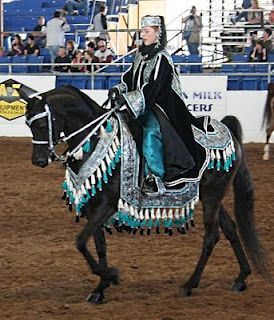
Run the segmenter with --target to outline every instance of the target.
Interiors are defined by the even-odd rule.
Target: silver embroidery
[[[131,110],[134,115],[135,118],[137,118],[143,114],[145,110],[145,99],[142,91],[140,90],[136,91],[134,91],[124,94],[124,96],[127,102],[128,106]]]
[[[114,86],[114,88],[117,88],[119,93],[119,94],[124,93],[126,93],[128,90],[128,88],[125,82],[123,82],[119,84]]]
[[[231,142],[232,138],[231,134],[229,130],[223,123],[218,121],[215,119],[211,119],[209,124],[213,127],[214,131],[215,132],[210,132],[208,131],[205,133],[199,129],[192,125],[192,128],[195,140],[199,143],[202,147],[210,149],[219,149],[224,150]]]
[[[144,16],[143,18],[142,16],[141,23],[141,28],[143,28],[147,26],[161,26],[161,20],[159,16]]]

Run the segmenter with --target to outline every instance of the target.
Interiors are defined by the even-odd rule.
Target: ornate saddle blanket
[[[197,178],[182,179],[184,186],[180,189],[168,189],[161,183],[159,196],[151,197],[143,195],[138,184],[139,178],[139,168],[140,158],[133,138],[122,114],[117,114],[117,119],[113,117],[108,121],[105,128],[101,128],[104,132],[95,149],[80,169],[77,175],[68,167],[66,171],[66,178],[63,186],[68,202],[75,205],[77,217],[81,215],[81,207],[99,191],[103,191],[103,184],[108,182],[118,162],[121,161],[121,172],[120,199],[117,205],[117,213],[113,216],[112,221],[116,226],[126,225],[132,229],[146,228],[150,230],[154,226],[158,228],[163,223],[166,232],[170,233],[174,223],[180,230],[184,230],[186,223],[190,220],[193,225],[194,206],[199,201],[199,182],[206,169],[212,169],[228,171],[236,158],[234,144],[229,130],[224,124],[213,119],[210,120],[211,131],[206,130],[208,119],[205,117],[205,132],[193,126],[194,139],[205,149],[206,157]]]

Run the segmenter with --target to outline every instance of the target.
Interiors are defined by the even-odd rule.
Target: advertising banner
[[[184,97],[184,100],[187,107],[192,114],[196,116],[201,115],[209,115],[217,120],[221,120],[226,114],[226,108],[227,100],[226,102],[227,84],[227,76],[206,76],[184,75],[180,76],[180,80]]]
[[[22,100],[20,98],[18,90],[21,89],[29,96],[31,97],[43,92],[53,89],[55,86],[56,76],[39,76],[5,75],[0,75],[0,136],[4,135],[11,136],[24,136],[30,134],[29,130],[25,124],[24,116],[26,111],[26,103]]]

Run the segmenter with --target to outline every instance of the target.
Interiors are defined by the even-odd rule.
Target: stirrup
[[[144,181],[141,188],[141,193],[144,195],[152,197],[155,197],[164,193],[165,192],[165,188],[161,179],[153,174],[149,174],[144,180]]]

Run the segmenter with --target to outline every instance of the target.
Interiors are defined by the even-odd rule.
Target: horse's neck
[[[68,141],[70,149],[74,147],[84,139],[91,129],[89,127],[85,130],[81,131],[82,128],[92,121],[96,119],[99,115],[103,113],[100,109],[98,112],[97,108],[96,103],[90,105],[84,100],[79,96],[65,93],[48,97],[48,101],[50,105],[54,107],[54,112],[56,115],[56,117],[60,119],[60,122],[64,121],[64,133],[66,137],[67,137],[76,132],[79,131],[77,134]],[[90,99],[91,103],[93,101]]]

